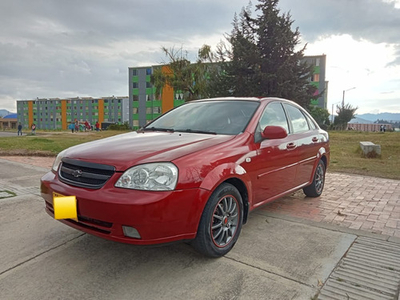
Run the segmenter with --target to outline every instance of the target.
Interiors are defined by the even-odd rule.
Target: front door
[[[271,125],[283,127],[289,133],[289,129],[287,119],[282,106],[280,102],[271,102],[265,109],[260,119],[256,135],[256,156],[252,157],[251,168],[253,172],[251,172],[253,187],[253,206],[259,205],[289,190],[295,186],[295,177],[298,159],[297,150],[297,145],[290,135],[285,138],[279,139],[261,140],[259,134],[265,127]]]

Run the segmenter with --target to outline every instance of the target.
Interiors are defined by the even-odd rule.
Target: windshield
[[[174,109],[160,117],[146,126],[144,130],[174,131],[200,133],[213,134],[219,134],[236,135],[244,131],[255,111],[259,105],[257,101],[219,100],[211,100],[213,101],[195,102],[188,103]]]

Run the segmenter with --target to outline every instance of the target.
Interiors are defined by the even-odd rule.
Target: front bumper
[[[41,177],[41,194],[45,201],[46,211],[50,216],[54,217],[53,202],[53,193],[61,194],[67,196],[76,196],[78,220],[64,219],[59,221],[74,228],[106,239],[130,244],[145,245],[167,243],[179,240],[193,239],[196,235],[199,221],[205,205],[210,195],[210,191],[202,189],[192,189],[161,192],[132,190],[113,187],[120,174],[114,174],[110,179],[101,189],[95,190],[71,186],[60,181],[55,173],[50,172]],[[135,228],[140,234],[140,239],[125,236],[121,226],[127,226]]]

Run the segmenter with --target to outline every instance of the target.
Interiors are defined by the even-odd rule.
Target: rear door
[[[297,187],[298,186],[303,185],[311,180],[313,173],[314,166],[315,166],[320,145],[319,132],[315,124],[302,109],[288,103],[284,103],[283,105],[288,116],[292,131],[292,137],[297,146],[299,158],[295,181]]]

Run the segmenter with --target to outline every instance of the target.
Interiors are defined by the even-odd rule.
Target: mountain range
[[[13,113],[5,109],[0,109],[0,117],[3,117],[7,115]]]
[[[378,120],[382,120],[390,122],[399,122],[400,120],[400,113],[384,113],[374,114],[368,113],[366,114],[356,114],[356,117],[362,119],[374,122]]]

